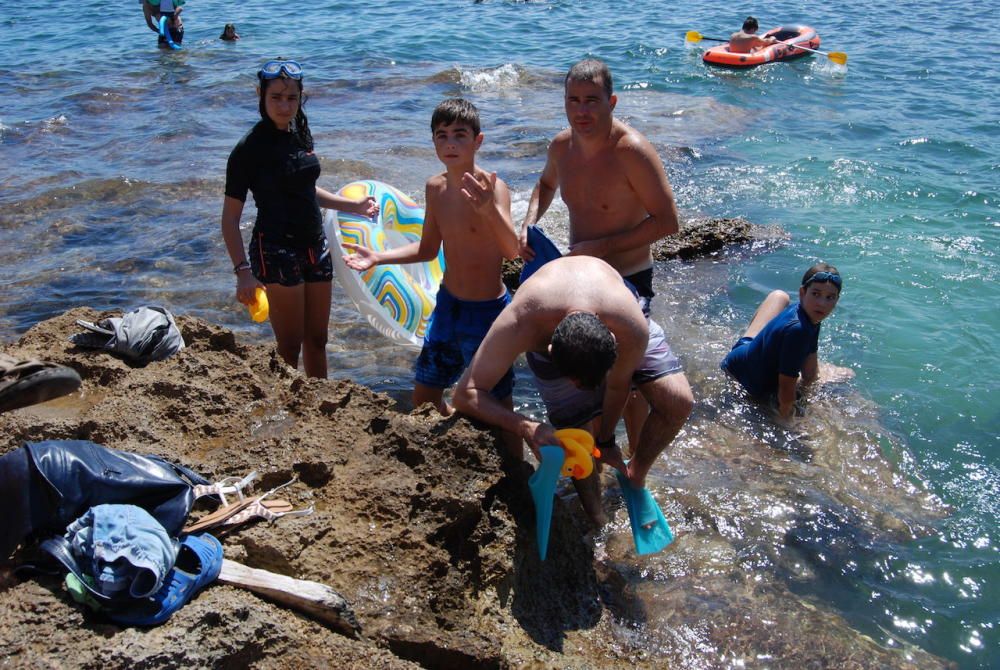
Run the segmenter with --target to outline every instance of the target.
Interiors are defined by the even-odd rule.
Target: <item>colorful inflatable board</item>
[[[345,263],[335,247],[332,252],[334,267],[340,283],[359,311],[376,330],[391,340],[408,347],[419,349],[429,326],[445,264],[443,250],[430,262],[401,265],[378,265],[364,272],[353,271]],[[349,183],[338,192],[341,196],[352,199],[373,196],[381,209],[376,221],[350,213],[328,210],[325,215],[325,225],[328,238],[337,240],[338,246],[346,242],[382,251],[420,241],[425,211],[407,196],[392,186],[377,181],[365,180]]]

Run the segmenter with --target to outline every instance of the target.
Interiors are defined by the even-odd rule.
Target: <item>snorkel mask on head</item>
[[[815,282],[829,282],[836,286],[839,292],[842,287],[842,279],[839,274],[826,271],[820,271],[815,273],[804,282],[801,286],[804,288]]]
[[[270,80],[278,78],[283,75],[294,80],[301,80],[303,76],[303,70],[301,66],[297,61],[291,60],[271,60],[263,65],[258,72],[258,78],[262,80]]]

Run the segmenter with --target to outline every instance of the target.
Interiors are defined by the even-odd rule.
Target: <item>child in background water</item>
[[[226,23],[224,29],[220,36],[220,39],[226,41],[233,41],[241,39],[239,35],[236,31],[235,25],[231,23]]]
[[[783,419],[791,418],[800,386],[806,386],[819,379],[818,340],[821,322],[831,315],[839,300],[843,281],[837,269],[825,263],[818,263],[805,272],[799,291],[799,302],[789,306],[790,296],[782,290],[772,291],[757,309],[748,328],[722,362],[721,367],[738,381],[755,398],[765,400],[776,398],[778,415]],[[824,376],[829,381],[853,377],[853,370],[827,365]]]

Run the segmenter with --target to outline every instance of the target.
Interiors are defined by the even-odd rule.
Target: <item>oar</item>
[[[842,65],[846,65],[848,55],[843,52],[826,52],[784,42],[790,47],[807,51],[827,56],[827,58],[836,63]],[[695,31],[690,31],[686,33],[686,42],[696,43],[703,40],[722,42],[729,42],[729,39],[716,38],[704,36]]]

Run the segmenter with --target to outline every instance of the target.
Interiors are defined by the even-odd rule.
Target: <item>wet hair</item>
[[[265,98],[267,88],[273,81],[284,80],[291,81],[296,84],[300,95],[299,107],[292,125],[292,132],[300,147],[307,151],[311,151],[315,147],[304,108],[307,97],[303,91],[303,82],[301,78],[297,80],[288,77],[285,72],[281,71],[279,76],[272,79],[264,79],[262,74],[258,71],[258,82],[260,87],[259,106],[259,112],[263,120],[273,124],[266,111]]]
[[[431,123],[432,134],[440,125],[450,125],[456,123],[469,126],[477,137],[480,133],[480,121],[478,109],[470,102],[461,98],[449,98],[437,105],[432,114]]]
[[[757,31],[759,27],[758,22],[756,18],[752,16],[748,16],[745,20],[742,27],[743,32],[752,33]]]
[[[814,275],[821,272],[825,272],[834,275],[841,276],[838,269],[834,266],[823,262],[820,262],[809,268],[803,275],[801,286],[806,287],[810,282]],[[838,294],[842,291],[842,286],[833,285],[837,288]]]
[[[564,82],[564,87],[571,81],[578,81],[589,82],[602,85],[606,94],[609,99],[613,94],[613,82],[611,73],[607,65],[602,61],[595,59],[585,59],[578,62],[571,67],[567,73]]]
[[[231,30],[234,35],[236,31],[235,25],[231,23],[226,23],[223,30],[220,35],[220,39],[228,39],[227,35]]]
[[[576,380],[584,387],[595,388],[599,386],[617,358],[617,351],[615,339],[607,327],[595,314],[587,312],[575,312],[563,318],[554,331],[551,338],[551,356],[554,364],[561,374]]]

